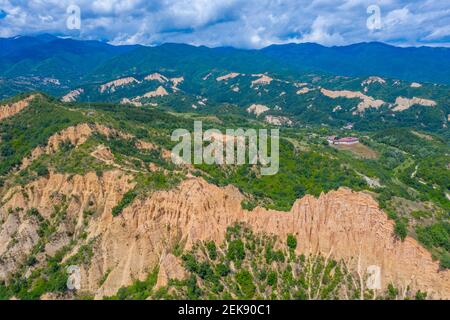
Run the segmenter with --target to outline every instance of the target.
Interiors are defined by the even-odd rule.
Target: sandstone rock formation
[[[103,93],[107,90],[109,90],[111,92],[115,92],[115,90],[119,87],[125,86],[134,83],[139,83],[139,81],[133,77],[126,77],[124,78],[123,78],[111,81],[102,85],[101,85],[99,89],[101,93]]]
[[[253,77],[258,77],[258,79],[252,81],[251,86],[252,87],[254,87],[258,85],[269,85],[274,79],[264,74],[254,74]]]
[[[280,239],[286,239],[287,234],[294,234],[298,241],[297,252],[306,254],[319,252],[343,260],[363,277],[369,266],[379,266],[381,270],[381,282],[384,289],[391,282],[404,290],[408,288],[425,291],[433,298],[450,298],[450,271],[440,270],[438,262],[432,260],[430,253],[408,236],[403,243],[394,236],[392,223],[368,194],[342,189],[322,195],[318,198],[307,196],[295,202],[290,212],[281,212],[259,208],[249,212],[241,208],[242,194],[234,187],[230,186],[222,188],[212,185],[199,178],[189,178],[173,190],[156,192],[144,198],[138,198],[117,217],[112,216],[111,211],[125,192],[133,187],[130,177],[117,169],[98,178],[95,174],[71,177],[52,173],[49,178],[42,178],[25,187],[9,191],[3,196],[0,217],[12,220],[1,226],[0,237],[3,251],[8,237],[19,224],[24,230],[26,221],[7,213],[9,209],[19,207],[25,209],[36,207],[46,218],[52,213],[56,194],[64,195],[69,201],[66,214],[73,218],[77,229],[83,225],[83,211],[90,205],[96,208],[97,215],[87,224],[88,239],[96,239],[93,250],[94,255],[90,264],[82,267],[82,290],[95,293],[97,298],[107,295],[115,294],[120,287],[131,284],[135,279],[144,279],[158,265],[162,271],[158,277],[158,286],[164,285],[168,278],[182,278],[185,274],[176,259],[171,253],[178,244],[189,250],[196,241],[213,240],[219,243],[223,241],[227,227],[236,222],[246,222],[255,231],[278,235]],[[34,242],[33,227],[28,227],[26,239],[20,242],[24,253]],[[8,269],[4,264],[0,265],[3,277],[16,265],[8,261]],[[99,281],[107,273],[107,279],[100,285]]]
[[[131,177],[118,170],[104,173],[100,178],[94,173],[90,173],[84,176],[74,175],[52,174],[47,178],[42,178],[24,187],[19,186],[8,190],[1,197],[0,217],[1,221],[5,221],[0,227],[0,280],[4,280],[21,265],[39,240],[37,233],[39,223],[25,212],[32,208],[36,208],[44,218],[50,218],[57,205],[62,205],[65,201],[67,208],[64,222],[59,227],[51,241],[47,244],[46,249],[47,254],[52,254],[58,249],[70,242],[72,235],[76,235],[78,230],[83,226],[84,216],[84,211],[91,208],[95,208],[99,217],[99,222],[105,219],[112,219],[111,210],[125,193],[135,185],[129,181]],[[45,256],[40,255],[37,260],[44,260]]]
[[[259,104],[252,104],[251,106],[246,109],[246,110],[248,113],[252,113],[256,115],[257,116],[261,115],[261,114],[270,110],[267,106]]]
[[[154,73],[145,77],[144,80],[149,81],[157,81],[161,83],[164,83],[169,81],[169,79],[163,75],[162,75],[158,73]]]
[[[402,97],[398,97],[395,102],[395,107],[391,110],[398,112],[403,111],[408,109],[414,105],[419,105],[423,106],[432,107],[436,106],[438,104],[436,102],[432,100],[414,97],[411,99],[406,98]]]
[[[304,87],[300,89],[296,92],[296,94],[301,95],[301,94],[305,94],[309,93],[312,89],[311,89],[307,87]]]
[[[176,78],[171,78],[170,80],[172,83],[172,90],[176,91],[180,91],[179,90],[178,86],[185,80],[184,77],[174,77]]]
[[[289,126],[293,124],[292,120],[287,117],[283,116],[279,116],[267,115],[265,118],[265,122],[267,122],[267,123],[279,126],[284,125],[289,125]]]
[[[33,94],[19,101],[9,104],[4,105],[0,105],[0,121],[6,118],[13,116],[29,106],[29,104],[32,100],[38,96],[37,94]]]
[[[403,288],[410,287],[429,292],[430,296],[450,298],[450,271],[440,271],[438,262],[432,260],[430,253],[423,248],[413,239],[408,237],[404,242],[397,240],[393,233],[393,224],[378,207],[376,202],[369,195],[344,189],[323,195],[317,199],[309,195],[295,203],[290,213],[280,212],[258,208],[251,212],[240,209],[243,197],[235,187],[220,188],[209,184],[202,180],[196,178],[185,181],[175,190],[164,192],[158,192],[145,199],[136,201],[119,217],[99,226],[96,234],[102,237],[99,247],[108,252],[95,254],[101,260],[104,268],[112,268],[112,272],[98,294],[111,294],[133,277],[144,278],[150,266],[155,266],[164,255],[178,243],[185,243],[185,249],[189,249],[197,240],[207,240],[222,241],[227,226],[237,221],[247,222],[254,230],[278,235],[284,240],[289,232],[297,236],[299,245],[298,252],[331,254],[336,257],[347,261],[349,266],[363,272],[372,264],[381,267],[382,284],[384,288],[392,282]],[[92,268],[87,271],[88,278],[94,276],[98,271]],[[97,287],[85,283],[93,291]]]
[[[69,127],[51,136],[45,146],[39,146],[34,149],[29,157],[24,158],[19,169],[24,169],[30,165],[35,160],[43,154],[54,154],[59,150],[62,143],[69,143],[74,146],[78,146],[86,142],[91,135],[96,132],[108,138],[113,137],[117,137],[128,140],[133,138],[133,136],[105,126],[97,123],[93,124],[82,123],[75,126]],[[140,146],[146,145],[146,142],[137,140],[136,144]]]
[[[350,91],[349,90],[335,91],[324,89],[322,87],[321,92],[322,94],[333,99],[341,97],[352,99],[357,98],[361,100],[357,107],[357,110],[352,114],[359,114],[363,113],[366,109],[370,108],[374,108],[379,109],[381,106],[386,103],[382,100],[375,99],[360,92]]]
[[[61,101],[64,102],[72,102],[76,101],[77,97],[83,93],[84,91],[84,89],[80,88],[73,90],[68,93],[61,98]]]
[[[368,78],[361,83],[361,86],[365,86],[370,85],[376,83],[382,84],[386,84],[386,82],[385,80],[381,78],[376,76],[373,76]]]
[[[164,87],[160,86],[155,90],[150,92],[145,93],[142,97],[135,98],[137,99],[148,98],[158,97],[167,96],[168,94],[168,93]]]
[[[216,81],[220,82],[221,81],[225,81],[231,79],[233,79],[241,75],[239,74],[241,73],[236,73],[232,72],[234,73],[230,73],[226,75],[222,76],[216,78]]]

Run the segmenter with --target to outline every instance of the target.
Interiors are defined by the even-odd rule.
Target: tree
[[[297,246],[297,240],[295,236],[291,234],[288,234],[287,239],[287,243],[288,247],[292,250],[295,250]]]
[[[211,260],[215,260],[217,257],[217,249],[215,243],[213,241],[209,241],[206,245],[206,247],[208,251],[208,255]]]
[[[406,223],[400,220],[397,220],[395,224],[394,231],[397,236],[403,241],[406,237],[408,233],[408,229]]]
[[[235,262],[239,262],[243,260],[245,257],[245,253],[244,246],[243,242],[239,239],[230,242],[228,246],[228,251],[227,255],[228,259],[229,259]]]
[[[267,280],[268,285],[273,287],[276,286],[277,282],[277,273],[275,271],[271,271],[268,275]]]

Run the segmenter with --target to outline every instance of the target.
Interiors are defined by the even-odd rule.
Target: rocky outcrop
[[[122,212],[121,217],[99,224],[91,236],[101,236],[101,241],[96,252],[97,267],[92,267],[86,271],[84,286],[88,289],[97,292],[97,296],[113,294],[119,287],[128,284],[134,279],[144,279],[151,268],[155,266],[178,244],[184,244],[184,249],[189,249],[197,241],[208,240],[223,241],[227,226],[239,221],[248,223],[254,230],[277,235],[284,240],[289,232],[296,236],[299,244],[297,249],[299,253],[321,253],[345,260],[348,266],[362,273],[370,266],[375,265],[381,267],[382,285],[384,289],[391,282],[403,288],[409,287],[429,292],[430,297],[450,297],[450,271],[440,271],[438,262],[433,261],[430,254],[413,239],[408,237],[404,242],[397,240],[393,234],[393,224],[370,196],[345,189],[321,195],[318,199],[311,196],[307,196],[297,201],[289,213],[258,208],[251,212],[246,211],[241,208],[243,197],[235,187],[220,188],[209,184],[203,180],[195,178],[184,182],[177,188],[171,191],[157,192],[148,198],[136,201]],[[112,270],[102,287],[97,289],[95,280],[106,270]]]
[[[140,100],[158,97],[161,97],[169,95],[167,91],[163,86],[159,86],[156,90],[152,91],[150,91],[141,96],[138,96],[131,99],[131,100],[127,98],[123,98],[121,101],[121,104],[131,104],[137,107],[143,106],[143,104]]]
[[[258,77],[258,79],[252,81],[251,83],[251,87],[254,87],[260,85],[269,85],[274,79],[270,77],[265,74],[254,74],[253,77]]]
[[[171,78],[170,80],[172,83],[172,90],[176,91],[180,91],[179,90],[178,86],[182,83],[183,83],[185,79],[183,78],[185,77],[174,77],[176,78]]]
[[[256,115],[257,116],[261,115],[261,114],[270,110],[267,106],[259,104],[252,104],[251,106],[246,109],[246,110],[248,113],[252,113]]]
[[[216,81],[220,82],[222,81],[226,81],[230,79],[233,79],[241,75],[239,74],[241,73],[236,73],[232,72],[234,73],[230,73],[226,75],[222,76],[216,78]]]
[[[395,107],[391,110],[398,112],[406,110],[415,105],[417,105],[429,107],[434,107],[438,104],[436,102],[432,100],[414,97],[410,99],[402,97],[398,97],[395,102]]]
[[[73,90],[68,93],[61,98],[61,101],[64,102],[72,102],[76,101],[79,96],[84,92],[84,89],[80,88]]]
[[[2,217],[6,219],[8,208],[25,208],[36,207],[46,218],[52,213],[56,195],[61,194],[69,201],[67,215],[74,218],[78,227],[83,226],[83,211],[90,205],[96,208],[97,213],[87,226],[88,239],[97,239],[93,249],[94,255],[90,264],[82,267],[82,290],[95,293],[97,298],[107,295],[115,294],[120,287],[131,284],[135,279],[145,279],[154,268],[159,266],[158,286],[164,285],[169,278],[183,278],[184,273],[176,257],[172,255],[175,247],[191,248],[198,241],[223,241],[228,226],[236,222],[244,222],[251,226],[255,232],[263,232],[276,235],[284,241],[289,233],[295,235],[298,241],[297,252],[307,254],[320,253],[344,260],[348,266],[363,276],[369,266],[378,266],[381,270],[381,284],[384,289],[391,282],[405,290],[408,286],[412,289],[426,291],[432,298],[450,298],[450,272],[439,270],[439,263],[432,260],[432,256],[413,239],[408,237],[402,242],[394,236],[392,223],[370,195],[345,189],[323,194],[318,198],[307,196],[295,202],[290,212],[282,212],[257,208],[251,212],[241,209],[243,195],[233,186],[221,188],[210,184],[199,178],[189,178],[173,190],[156,192],[144,198],[138,198],[117,217],[112,216],[111,211],[125,192],[133,187],[130,177],[116,169],[99,177],[92,173],[85,176],[52,175],[47,179],[42,178],[19,190],[12,190],[3,196],[3,205],[0,211]],[[13,221],[2,227],[2,232],[18,223]],[[100,286],[99,281],[106,274],[106,279]]]
[[[186,272],[179,259],[169,252],[167,255],[162,256],[159,265],[159,271],[156,286],[156,288],[162,287],[167,285],[170,279],[183,280],[186,276]]]
[[[37,232],[38,230],[38,225],[35,220],[25,218],[24,213],[19,211],[14,210],[13,212],[8,212],[8,215],[0,214],[3,218],[5,222],[0,226],[0,280],[6,279],[11,273],[15,272],[30,252],[38,241],[39,237]]]
[[[116,91],[117,88],[135,83],[139,83],[139,81],[133,77],[126,77],[124,78],[123,78],[111,81],[100,86],[99,90],[102,94],[103,93],[108,90],[112,93]]]
[[[94,173],[90,173],[84,176],[77,175],[73,176],[53,173],[47,178],[41,178],[24,187],[18,186],[7,191],[1,198],[0,219],[5,222],[0,225],[0,281],[4,280],[22,264],[39,240],[38,233],[39,224],[35,217],[28,215],[27,210],[35,208],[43,218],[50,219],[55,211],[55,207],[60,206],[67,208],[63,220],[50,240],[45,246],[45,253],[37,257],[39,261],[45,260],[45,254],[52,255],[59,249],[68,244],[72,238],[76,237],[77,231],[81,229],[85,218],[84,214],[86,210],[95,210],[98,217],[96,222],[92,226],[100,223],[105,219],[112,219],[111,211],[121,198],[123,194],[134,186],[130,176],[120,170],[106,172],[100,177]]]
[[[160,97],[169,95],[168,94],[168,93],[164,87],[160,86],[154,91],[148,92],[143,95],[142,97],[138,97],[138,99],[147,98]]]
[[[127,140],[135,138],[131,135],[98,123],[92,124],[82,123],[75,126],[69,127],[51,136],[45,146],[39,146],[34,149],[29,157],[23,159],[20,169],[22,170],[26,168],[35,160],[44,154],[55,154],[63,143],[69,143],[74,146],[78,146],[84,144],[93,133],[98,133],[108,138],[116,137]],[[135,145],[139,148],[146,149],[142,146],[150,147],[149,143],[144,141],[138,140]]]
[[[344,98],[353,99],[357,98],[361,100],[353,114],[359,114],[364,113],[365,110],[369,108],[373,108],[377,109],[381,107],[381,106],[386,103],[382,100],[375,99],[360,92],[351,91],[347,90],[335,91],[324,89],[322,87],[321,92],[322,94],[330,98],[334,99],[343,97]]]
[[[361,83],[361,86],[367,86],[376,83],[383,84],[381,85],[386,84],[386,81],[382,78],[376,76],[372,76],[368,78]]]
[[[279,116],[267,115],[264,120],[268,123],[274,125],[279,126],[283,125],[287,125],[289,126],[293,124],[293,121],[287,117],[283,116]]]
[[[38,94],[34,94],[16,102],[4,105],[0,105],[0,121],[6,118],[13,116],[28,107],[30,102],[35,98],[39,96]]]
[[[310,93],[309,92],[313,90],[307,87],[304,87],[300,89],[295,93],[299,95]]]
[[[169,81],[169,79],[163,75],[162,75],[158,73],[152,73],[154,74],[147,75],[144,79],[144,80],[149,81],[157,81],[161,83],[164,83]]]

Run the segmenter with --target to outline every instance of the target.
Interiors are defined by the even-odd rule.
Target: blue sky
[[[450,47],[450,0],[424,0],[420,1],[392,0],[314,0],[310,1],[298,0],[81,0],[77,1],[53,0],[0,0],[0,37],[7,37],[45,32],[78,38],[104,40],[116,44],[139,44],[152,45],[167,42],[178,42],[215,47],[220,46],[231,46],[243,48],[258,48],[273,44],[279,44],[291,42],[314,42],[326,45],[340,45],[368,41],[381,41],[396,45],[405,46],[425,45]],[[67,28],[67,20],[70,16],[66,9],[73,3],[80,8],[80,28],[71,29]]]

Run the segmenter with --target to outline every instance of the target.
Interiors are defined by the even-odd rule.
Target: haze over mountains
[[[40,91],[60,98],[66,102],[107,102],[151,106],[185,112],[216,113],[226,108],[228,113],[241,113],[251,117],[264,118],[270,123],[295,125],[322,124],[341,127],[349,124],[359,130],[401,126],[410,126],[433,131],[446,131],[450,112],[449,87],[444,83],[450,83],[450,48],[399,48],[380,43],[364,43],[343,47],[325,47],[315,44],[295,44],[272,46],[259,50],[245,50],[226,47],[215,48],[197,47],[184,44],[164,44],[156,47],[136,46],[114,46],[98,41],[81,41],[45,35],[0,39],[3,50],[0,56],[0,98],[7,98],[23,92]],[[254,108],[265,111],[253,113]]]
[[[310,71],[323,72],[345,76],[369,76],[374,75],[412,81],[419,81],[450,84],[450,48],[415,47],[401,48],[381,43],[363,43],[339,47],[326,47],[316,44],[307,43],[301,44],[273,45],[260,50],[246,50],[230,48],[217,48],[197,47],[181,44],[166,44],[154,47],[132,46],[114,46],[98,41],[83,41],[59,38],[48,34],[34,36],[22,36],[0,39],[0,76],[10,78],[20,76],[54,77],[66,81],[77,82],[81,79],[108,77],[106,70],[114,70],[123,74],[134,68],[139,72],[148,72],[156,66],[172,68],[184,65],[194,68],[200,65],[207,65],[212,68],[240,68],[239,72],[279,72],[289,70],[290,73]]]

